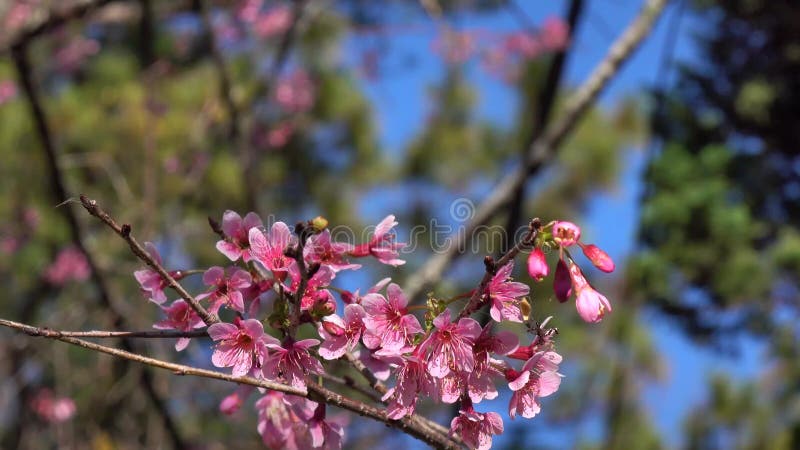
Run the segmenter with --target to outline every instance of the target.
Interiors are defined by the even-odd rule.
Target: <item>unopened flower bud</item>
[[[554,276],[554,291],[557,299],[563,303],[569,298],[572,292],[572,285],[569,270],[563,259],[559,259]]]
[[[311,220],[311,225],[316,229],[314,230],[321,231],[323,230],[327,227],[329,223],[327,219],[322,216],[318,216]]]
[[[549,268],[543,251],[539,248],[533,249],[528,258],[527,265],[529,274],[535,281],[540,281],[549,274]]]
[[[593,244],[587,245],[580,245],[584,254],[592,263],[596,267],[601,271],[609,273],[614,271],[615,265],[613,261],[608,254]]]

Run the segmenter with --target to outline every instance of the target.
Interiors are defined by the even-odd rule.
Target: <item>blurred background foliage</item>
[[[581,54],[568,46],[526,54],[519,61],[492,61],[492,45],[502,45],[503,30],[472,36],[472,58],[462,59],[445,41],[459,23],[505,11],[523,15],[511,1],[438,1],[444,16],[435,21],[417,1],[370,2],[361,0],[273,2],[143,0],[111,2],[88,20],[77,20],[37,38],[27,49],[68,194],[87,193],[132,227],[137,237],[157,243],[168,267],[190,269],[224,263],[206,218],[219,220],[224,210],[256,211],[267,221],[297,221],[320,215],[358,230],[393,212],[406,230],[436,218],[454,224],[448,208],[456,198],[479,200],[517,163],[538,118],[549,69],[561,50]],[[691,30],[698,58],[677,68],[675,80],[592,109],[553,160],[529,182],[519,225],[532,216],[580,220],[600,192],[631,188],[621,180],[627,162],[646,149],[636,251],[605,287],[616,309],[600,326],[586,327],[570,307],[551,300],[550,280],[532,286],[534,314],[540,319],[554,314],[567,377],[556,397],[546,400],[542,415],[531,421],[506,421],[507,433],[498,448],[798,448],[800,444],[800,372],[796,321],[800,264],[800,163],[795,148],[799,139],[800,7],[790,0],[675,0],[672,9],[702,25]],[[129,365],[122,371],[107,357],[3,332],[0,344],[0,448],[172,448],[181,442],[193,448],[247,448],[260,445],[251,406],[228,418],[218,414],[218,404],[231,387],[152,372],[155,390],[166,398],[180,437],[172,437],[140,385],[141,367]],[[141,299],[131,273],[139,266],[121,241],[70,204],[61,202],[12,59],[6,51],[0,59],[0,83],[8,79],[17,89],[0,101],[0,274],[6,282],[0,296],[0,316],[61,329],[113,329],[115,319],[100,302],[98,289],[85,272],[65,281],[54,274],[57,257],[74,244],[65,209],[76,209],[88,248],[108,284],[112,304],[133,329],[148,329],[160,313]],[[695,374],[708,380],[707,397],[678,399],[697,406],[674,436],[665,436],[658,426],[660,412],[645,405],[645,390],[675,370],[658,354],[653,320],[676,326],[697,345],[728,354],[737,352],[742,338],[764,343],[768,357],[753,379],[743,381],[733,373]],[[441,58],[441,75],[430,77],[425,116],[415,117],[400,146],[384,142],[379,112],[408,113],[401,107],[374,103],[382,79],[401,79],[420,63],[415,59],[433,52]],[[486,242],[455,264],[435,290],[442,298],[472,289],[483,268],[482,256],[497,251],[498,242]],[[55,426],[34,417],[29,399],[43,386],[74,398],[78,407],[74,420]],[[478,103],[495,101],[473,74],[478,63],[511,93],[510,120],[491,120],[478,113]],[[363,290],[385,275],[400,283],[430,256],[430,246],[421,245],[400,271],[371,266],[370,277],[342,277],[344,288]],[[388,430],[352,417],[347,448],[367,448],[405,440]],[[208,342],[199,339],[178,355],[169,342],[141,343],[147,354],[196,365],[208,365]],[[4,39],[11,36],[20,5],[30,6],[29,21],[42,17],[54,2],[0,2]],[[435,38],[423,48],[393,46],[393,33],[416,34],[422,29]],[[586,228],[585,233],[601,246],[616,230]],[[554,117],[573,87],[563,81],[554,99]],[[263,19],[276,11],[301,15],[295,24]],[[259,4],[260,22],[246,19],[246,4]],[[449,408],[427,411],[444,422]],[[502,213],[489,225],[508,226]],[[533,17],[533,29],[545,30],[540,17]],[[199,280],[188,278],[187,286],[199,291]],[[563,1],[565,11],[583,2]],[[404,102],[421,98],[400,93]]]

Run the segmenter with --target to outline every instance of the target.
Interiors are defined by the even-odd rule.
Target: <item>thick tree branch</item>
[[[362,416],[371,418],[403,431],[438,449],[446,449],[455,450],[459,448],[456,444],[445,437],[421,426],[408,417],[401,420],[388,419],[387,412],[358,401],[350,399],[314,383],[309,383],[307,391],[283,384],[250,377],[237,377],[224,373],[173,363],[102,345],[72,337],[48,334],[47,330],[39,330],[32,334],[57,340],[98,352],[104,353],[139,363],[172,371],[175,375],[188,375],[215,379],[240,384],[244,384],[308,398],[313,401],[322,402],[354,412]],[[0,325],[30,334],[37,327],[7,320],[1,320]]]
[[[81,194],[80,201],[84,208],[93,216],[99,219],[127,242],[131,250],[137,257],[160,275],[167,285],[177,292],[197,313],[204,322],[208,325],[219,322],[218,318],[212,315],[190,294],[181,285],[160,263],[153,258],[131,234],[131,226],[127,224],[119,225],[116,220],[98,205],[96,201]]]
[[[587,80],[570,96],[565,104],[562,115],[558,120],[546,129],[540,138],[535,140],[527,150],[523,163],[511,174],[502,180],[478,207],[472,219],[463,229],[451,236],[446,250],[433,256],[416,272],[407,281],[405,291],[409,298],[415,298],[441,278],[444,272],[453,260],[460,256],[459,249],[464,248],[466,240],[470,238],[478,227],[487,223],[512,199],[515,192],[528,178],[530,173],[537,170],[550,159],[553,153],[562,143],[595,101],[600,93],[651,31],[668,0],[648,0],[637,17],[611,46],[606,56],[595,68]]]

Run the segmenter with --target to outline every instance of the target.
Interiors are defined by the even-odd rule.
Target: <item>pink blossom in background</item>
[[[560,51],[566,48],[569,43],[570,35],[569,25],[562,19],[556,16],[545,19],[540,32],[540,41],[543,47],[549,51]]]
[[[17,92],[16,84],[10,80],[0,80],[0,106],[10,101],[16,96]]]
[[[486,289],[487,294],[491,302],[490,314],[493,320],[500,322],[505,320],[522,323],[523,319],[519,304],[519,299],[524,296],[528,295],[530,289],[526,284],[510,281],[510,276],[513,270],[514,265],[513,260],[498,270],[489,283]]]
[[[36,393],[31,401],[31,406],[33,410],[42,420],[52,423],[61,423],[66,421],[73,417],[76,412],[76,406],[73,400],[68,397],[61,397],[55,396],[51,390],[46,388],[42,388]]]
[[[40,5],[40,0],[30,0],[26,1],[14,1],[2,20],[4,32],[12,32],[24,26],[33,14],[36,7]]]
[[[302,421],[292,412],[287,403],[285,394],[275,391],[268,391],[265,395],[257,401],[255,405],[258,413],[258,420],[257,429],[266,447],[272,449],[299,450],[296,440],[297,431],[302,431],[302,427],[297,427]]]
[[[175,301],[168,307],[160,306],[168,318],[155,323],[153,327],[157,329],[188,331],[204,326],[204,322],[190,306],[185,300],[180,299]],[[190,341],[190,338],[183,337],[178,339],[174,349],[181,351],[187,347]]]
[[[195,296],[199,301],[208,297],[210,302],[209,311],[216,315],[221,307],[225,306],[241,313],[245,312],[242,290],[250,287],[252,282],[252,277],[247,271],[234,266],[230,267],[226,270],[219,266],[215,266],[208,269],[203,276],[203,283],[213,288],[211,291]]]
[[[289,141],[294,134],[295,128],[291,122],[287,121],[284,121],[279,123],[269,130],[267,134],[266,141],[268,146],[273,149],[283,148]]]
[[[462,408],[459,412],[458,416],[452,419],[451,424],[451,433],[459,433],[467,446],[472,449],[483,450],[488,450],[492,445],[492,435],[501,434],[504,430],[502,419],[499,414],[493,412],[481,413],[474,410],[469,400],[462,401]]]
[[[308,111],[313,107],[316,96],[316,91],[315,86],[311,78],[305,70],[298,69],[290,74],[280,78],[275,89],[274,97],[279,106],[289,113],[302,113]]]
[[[242,21],[246,23],[253,23],[258,17],[264,4],[264,0],[244,0],[241,5],[239,5],[237,13],[237,17]]]
[[[544,50],[545,50],[538,37],[531,35],[531,33],[527,31],[520,31],[508,34],[503,44],[504,49],[510,54],[518,56],[525,59],[534,59],[541,55]]]
[[[18,238],[13,236],[7,236],[0,238],[0,252],[7,254],[11,254],[17,251],[21,245],[22,241]]]
[[[476,50],[475,40],[472,34],[465,32],[445,32],[434,44],[434,50],[441,54],[446,62],[450,64],[461,64],[467,61],[472,57]]]
[[[262,368],[263,376],[269,380],[285,382],[298,389],[306,389],[306,377],[309,373],[320,374],[325,373],[320,361],[310,355],[309,349],[319,344],[317,339],[308,339],[297,341],[290,339],[285,340],[282,345],[277,339],[273,338],[266,345],[271,350],[270,354],[265,360]]]
[[[391,283],[387,289],[387,297],[377,293],[366,294],[361,301],[367,315],[363,318],[366,329],[362,339],[367,348],[374,349],[381,347],[385,350],[398,350],[404,347],[412,341],[414,335],[424,332],[418,320],[414,315],[409,313],[407,307],[408,301],[398,284]]]
[[[36,208],[28,207],[23,210],[22,215],[22,220],[29,232],[35,231],[38,227],[41,221],[41,216],[39,212]]]
[[[276,222],[271,228],[269,233],[266,234],[258,228],[251,228],[248,233],[249,237],[250,253],[251,257],[260,263],[268,270],[272,272],[274,277],[279,280],[284,280],[288,272],[288,268],[295,261],[284,254],[285,250],[292,242],[292,234],[288,226],[282,222]]]
[[[237,412],[241,407],[243,403],[247,398],[255,389],[255,387],[248,385],[240,385],[235,391],[224,398],[219,405],[219,411],[226,415],[231,415]]]
[[[473,346],[481,331],[481,325],[472,318],[460,318],[457,323],[451,323],[451,312],[446,309],[432,321],[435,328],[430,335],[420,346],[422,352],[431,351],[428,360],[428,373],[437,378],[443,378],[452,371],[463,372],[471,372],[474,368]]]
[[[216,346],[212,355],[212,363],[217,367],[233,367],[232,374],[236,376],[243,376],[248,374],[252,369],[261,365],[267,355],[266,343],[277,340],[265,334],[261,322],[255,319],[240,320],[237,316],[232,324],[223,322],[212,324],[208,329],[209,336],[215,341],[219,341]]]
[[[99,42],[95,40],[82,37],[76,37],[70,41],[65,45],[56,51],[55,56],[56,67],[61,72],[69,74],[74,72],[91,56],[99,52],[100,48]]]
[[[307,448],[320,448],[326,450],[341,450],[344,431],[343,426],[335,421],[326,420],[326,405],[323,403],[319,403],[316,408],[313,415],[307,422],[309,433],[310,442],[304,443]]]
[[[396,242],[396,235],[391,232],[394,227],[398,225],[394,215],[389,215],[382,220],[376,227],[373,235],[369,242],[357,245],[351,252],[352,256],[361,257],[371,255],[376,258],[381,262],[388,265],[397,266],[405,264],[404,260],[399,259],[399,251],[406,246],[406,244]]]
[[[292,13],[289,7],[284,5],[279,5],[264,13],[258,15],[253,24],[253,31],[259,38],[266,39],[278,35],[284,34],[288,30],[292,23],[293,17]]]
[[[221,240],[216,243],[216,249],[232,261],[236,261],[241,257],[246,263],[251,259],[249,235],[250,230],[254,228],[258,229],[263,226],[262,220],[256,213],[252,212],[248,213],[243,220],[238,213],[227,209],[223,215],[221,226],[225,239]]]
[[[167,282],[163,280],[160,274],[154,270],[148,268],[140,270],[134,272],[134,276],[140,285],[141,290],[145,293],[149,293],[150,300],[159,305],[165,302],[167,298],[163,290],[167,287]],[[147,252],[158,264],[163,265],[160,255],[155,246],[149,242],[145,242],[144,246]]]
[[[89,278],[91,271],[85,256],[82,251],[72,246],[63,249],[58,253],[55,260],[46,270],[44,276],[45,280],[49,283],[56,286],[62,286],[70,281],[83,281]]]

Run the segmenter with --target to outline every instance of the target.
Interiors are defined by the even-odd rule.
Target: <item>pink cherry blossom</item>
[[[507,374],[509,381],[509,387],[513,392],[509,406],[509,414],[512,419],[518,414],[526,418],[532,418],[542,410],[538,399],[552,394],[558,390],[561,380],[561,375],[556,371],[562,359],[560,355],[552,351],[537,353],[527,361],[520,372],[509,370]]]
[[[251,228],[249,231],[249,238],[251,257],[263,265],[266,269],[271,271],[274,277],[281,280],[285,279],[289,267],[295,260],[283,254],[292,241],[292,235],[288,226],[282,222],[275,222],[267,235],[258,228]]]
[[[602,320],[604,315],[612,311],[610,303],[607,298],[594,289],[585,278],[579,267],[570,261],[569,268],[569,272],[572,282],[573,287],[577,293],[576,296],[576,307],[581,318],[588,323],[596,323]]]
[[[314,83],[306,71],[298,69],[292,73],[281,78],[277,83],[274,94],[276,102],[285,110],[290,113],[302,113],[311,109],[314,105],[316,94]]]
[[[255,389],[253,386],[247,385],[243,385],[238,387],[235,391],[224,398],[220,403],[219,408],[220,412],[226,415],[231,415],[237,412],[247,398]]]
[[[17,91],[16,86],[14,82],[10,80],[0,80],[0,106],[8,102],[16,96]]]
[[[319,349],[319,355],[324,358],[330,360],[339,358],[349,351],[352,351],[358,344],[364,329],[363,319],[366,313],[361,305],[353,304],[345,306],[343,319],[335,315],[324,317],[318,326],[318,330],[324,341]]]
[[[531,277],[537,281],[540,281],[549,274],[549,269],[544,252],[539,248],[534,248],[531,252],[528,258],[527,263],[528,272]]]
[[[523,319],[519,306],[519,299],[529,293],[529,288],[526,284],[510,281],[510,276],[513,270],[514,265],[513,260],[499,269],[486,288],[486,292],[491,302],[490,314],[493,320],[499,322],[506,320],[522,323]]]
[[[395,373],[396,385],[387,391],[381,400],[389,402],[387,409],[389,418],[397,420],[414,413],[417,401],[421,394],[431,396],[435,391],[434,381],[428,372],[424,361],[419,354],[415,353],[407,357],[403,357]]]
[[[471,449],[484,450],[488,450],[492,445],[492,435],[502,434],[503,430],[503,424],[502,419],[499,414],[493,412],[481,413],[475,411],[471,403],[468,399],[462,402],[462,408],[459,412],[459,416],[452,419],[451,424],[451,433],[459,433],[466,445]]]
[[[252,276],[246,271],[237,267],[229,267],[226,275],[226,270],[219,266],[215,266],[208,269],[203,276],[203,282],[206,286],[210,286],[214,289],[206,293],[198,295],[196,299],[201,300],[205,298],[210,298],[210,302],[209,311],[214,314],[218,313],[220,307],[225,306],[233,309],[241,313],[245,313],[243,293],[241,291],[251,286],[252,282]]]
[[[33,410],[42,420],[52,423],[61,423],[66,421],[73,417],[77,409],[73,400],[68,397],[61,397],[54,395],[50,389],[42,388],[36,394],[31,401],[31,406]]]
[[[396,236],[390,232],[398,223],[395,219],[395,215],[390,215],[385,218],[377,225],[373,235],[369,242],[356,246],[351,253],[353,256],[362,257],[370,255],[376,258],[381,262],[388,265],[397,266],[405,264],[405,261],[398,258],[400,250],[407,244],[395,242]]]
[[[222,225],[221,226],[225,239],[217,242],[216,249],[232,261],[236,261],[241,257],[246,263],[251,259],[250,250],[249,231],[254,228],[259,228],[263,226],[262,222],[259,216],[252,212],[248,213],[243,220],[239,214],[228,209],[223,215]]]
[[[584,254],[592,263],[596,267],[600,270],[607,273],[613,272],[615,269],[615,264],[608,254],[595,245],[591,244],[586,245],[579,243]]]
[[[58,70],[67,74],[75,72],[86,60],[90,56],[95,54],[101,49],[98,41],[82,37],[78,37],[71,40],[65,45],[56,51],[54,57]]]
[[[330,267],[335,272],[351,269],[359,269],[362,265],[349,263],[344,257],[353,250],[353,245],[346,243],[342,243],[332,242],[329,229],[326,229],[321,232],[310,237],[305,244],[303,251],[305,260]]]
[[[169,330],[188,331],[204,326],[204,322],[190,306],[185,300],[180,299],[175,301],[168,307],[161,306],[161,308],[167,316],[166,319],[157,322],[152,326],[157,329]],[[190,338],[184,337],[180,337],[174,347],[178,351],[184,350],[190,342]]]
[[[253,29],[256,35],[264,39],[285,33],[291,25],[292,21],[292,14],[290,8],[281,5],[271,9],[265,13],[258,15],[253,25]]]
[[[257,429],[266,447],[277,450],[285,449],[290,450],[299,450],[300,448],[297,443],[297,435],[305,432],[305,426],[293,412],[287,403],[285,394],[275,391],[269,391],[255,403],[258,413],[258,422]]]
[[[301,301],[301,309],[305,311],[309,311],[315,308],[323,308],[329,311],[325,315],[332,314],[336,307],[335,300],[332,294],[325,288],[329,286],[335,275],[334,271],[328,266],[321,266],[307,282]],[[289,277],[291,284],[285,286],[286,291],[295,294],[301,283],[301,275],[296,262],[294,260],[288,268]]]
[[[237,17],[243,22],[248,23],[252,23],[258,18],[262,7],[265,0],[245,0],[242,5],[238,6]]]
[[[476,340],[481,333],[481,328],[478,322],[470,318],[462,318],[456,323],[451,323],[451,312],[446,309],[433,320],[434,330],[430,335],[420,346],[421,351],[425,352],[430,351],[427,368],[428,372],[436,378],[443,378],[451,372],[471,372],[474,367],[473,346]]]
[[[466,375],[467,394],[474,403],[478,403],[484,399],[495,399],[498,395],[494,379],[503,375],[496,367],[506,364],[501,361],[495,359],[490,355],[506,355],[515,351],[518,347],[519,339],[514,333],[507,331],[501,331],[493,333],[493,323],[489,322],[482,330],[473,347],[475,365],[472,371]]]
[[[271,341],[267,345],[271,352],[264,362],[262,369],[263,375],[266,379],[285,382],[298,389],[306,389],[306,376],[310,373],[320,374],[325,372],[319,361],[311,356],[308,349],[319,344],[317,339],[308,339],[296,341],[288,337],[282,344],[275,340]]]
[[[581,231],[579,227],[573,223],[564,221],[558,221],[554,223],[552,230],[553,239],[562,247],[568,247],[577,243],[580,239]]]
[[[134,276],[139,284],[143,292],[149,293],[150,300],[160,305],[165,302],[167,298],[164,290],[167,286],[167,282],[163,279],[159,273],[151,269],[143,269],[134,272]],[[163,266],[161,258],[155,246],[149,242],[145,242],[145,249],[154,261]]]
[[[391,373],[391,364],[384,359],[380,355],[376,355],[372,352],[368,350],[357,350],[354,354],[372,373],[378,380],[387,381]]]
[[[572,293],[572,284],[570,278],[569,269],[563,258],[558,260],[554,277],[554,284],[553,286],[555,295],[559,302],[566,302]]]
[[[544,49],[538,37],[532,35],[527,31],[518,31],[520,32],[511,33],[505,38],[504,47],[507,52],[513,55],[517,55],[522,58],[529,59],[533,59],[541,55]]]
[[[354,293],[346,290],[341,290],[340,295],[343,303],[348,304],[360,304],[363,298],[360,294],[360,289],[357,289]],[[391,282],[391,278],[388,277],[383,279],[378,282],[368,290],[368,293],[376,293],[380,291],[387,285]]]
[[[47,282],[55,286],[61,286],[70,281],[83,281],[89,278],[91,271],[87,260],[83,252],[74,246],[70,246],[62,249],[57,255],[55,261],[45,270],[44,277]]]
[[[475,39],[473,35],[467,32],[447,32],[434,43],[434,49],[442,55],[448,64],[462,64],[471,58],[475,51]]]
[[[380,347],[387,350],[397,350],[412,342],[413,336],[423,331],[417,318],[413,315],[408,313],[407,305],[408,301],[398,284],[391,283],[387,289],[387,297],[377,293],[371,293],[364,296],[362,302],[366,315],[363,320],[366,330],[363,336],[364,343],[368,348],[373,349]]]
[[[309,443],[311,448],[320,448],[324,450],[341,450],[344,431],[342,425],[330,420],[326,420],[326,405],[323,403],[319,403],[316,408],[313,415],[307,422],[311,442]]]
[[[269,148],[274,149],[278,149],[285,146],[289,141],[295,131],[295,127],[293,123],[289,121],[284,121],[277,124],[267,132],[266,141]]]
[[[569,25],[562,19],[558,17],[549,17],[544,21],[540,35],[540,40],[544,48],[549,51],[561,51],[569,44],[570,36],[570,32]]]
[[[232,375],[237,376],[243,376],[248,374],[253,368],[261,365],[267,355],[267,343],[278,340],[264,333],[263,326],[257,319],[240,320],[237,316],[232,324],[223,322],[212,324],[208,329],[209,336],[215,341],[219,341],[212,355],[212,363],[217,367],[233,367]]]

